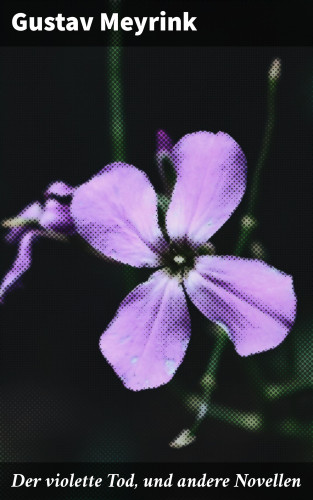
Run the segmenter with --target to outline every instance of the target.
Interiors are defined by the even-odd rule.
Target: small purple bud
[[[59,201],[59,199],[71,197],[76,189],[61,181],[57,181],[50,184],[49,188],[45,192],[46,201],[43,205],[39,202],[35,202],[29,205],[21,212],[17,216],[7,220],[2,223],[3,227],[10,229],[5,238],[8,243],[18,243],[18,254],[13,264],[5,276],[0,284],[0,303],[3,303],[4,296],[17,285],[25,272],[31,267],[32,257],[32,249],[33,243],[41,237],[51,238],[61,240],[66,240],[66,236],[75,234],[75,226],[70,211],[70,200],[66,200]]]
[[[165,191],[166,196],[170,196],[176,180],[176,174],[175,163],[173,157],[173,144],[171,139],[164,130],[160,129],[157,133],[157,147],[156,156],[158,169],[162,180],[164,185]]]
[[[171,139],[164,130],[160,129],[157,133],[157,157],[161,156],[171,157],[172,150],[173,148],[173,144]]]

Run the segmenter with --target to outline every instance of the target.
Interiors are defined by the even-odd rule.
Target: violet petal
[[[75,228],[73,220],[71,216],[70,209],[70,205],[64,205],[57,200],[53,199],[48,199],[45,204],[44,208],[39,221],[41,227],[47,230],[52,230],[64,234],[72,234],[75,232]]]
[[[293,288],[292,278],[261,261],[230,257],[204,256],[197,259],[195,269],[191,271],[185,280],[186,291],[194,304],[207,318],[221,326],[227,333],[234,344],[237,352],[242,356],[258,353],[275,347],[281,343],[289,332],[295,319],[296,311],[296,298]]]
[[[204,243],[225,223],[241,201],[246,185],[246,159],[240,147],[228,134],[221,132],[214,134],[210,132],[197,132],[184,136],[174,147],[173,152],[177,173],[177,180],[166,219],[168,234],[173,239],[182,239],[187,238],[197,245]]]
[[[184,292],[182,286],[175,278],[171,278],[162,271],[156,271],[148,281],[136,287],[125,299],[121,304],[113,320],[100,339],[100,349],[126,387],[135,391],[145,389],[158,387],[171,379],[184,358],[190,335],[190,320]]]
[[[50,184],[50,185],[45,192],[45,196],[47,197],[51,196],[66,197],[73,195],[75,188],[67,184],[62,181],[56,181]]]
[[[71,211],[77,230],[81,236],[85,238],[90,245],[106,256],[127,264],[137,267],[147,266],[154,267],[159,264],[158,249],[165,243],[158,225],[157,212],[157,196],[149,180],[145,174],[133,166],[122,163],[116,163],[107,166],[103,171],[88,182],[77,188],[74,194],[71,207]]]

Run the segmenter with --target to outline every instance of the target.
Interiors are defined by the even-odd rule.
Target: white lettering
[[[137,31],[135,32],[135,36],[140,36],[143,32],[148,18],[144,16],[140,22],[140,18],[136,17],[135,16],[134,20],[136,24],[137,28]]]
[[[133,20],[129,17],[123,17],[121,21],[121,28],[125,31],[131,31],[133,28]]]
[[[52,17],[47,17],[45,20],[45,26],[44,30],[49,31],[53,31],[55,29],[54,22],[54,18]]]
[[[104,31],[107,29],[112,29],[113,27],[114,31],[117,31],[118,29],[118,15],[119,14],[115,13],[111,16],[111,20],[110,21],[106,13],[102,13],[101,16],[101,30]]]
[[[88,17],[88,20],[86,21],[85,17],[80,17],[80,21],[84,31],[90,31],[93,21],[93,17]]]
[[[15,15],[12,20],[12,25],[15,30],[20,31],[25,31],[27,28],[27,21],[25,20],[21,20],[24,19],[26,16],[27,15],[23,13],[19,13]]]
[[[184,31],[188,31],[190,29],[193,31],[197,31],[197,29],[194,25],[194,23],[197,18],[195,17],[189,19],[189,12],[184,12],[184,16],[183,20],[184,24]]]
[[[78,22],[77,18],[73,17],[68,17],[70,18],[67,18],[66,30],[69,31],[78,31]]]

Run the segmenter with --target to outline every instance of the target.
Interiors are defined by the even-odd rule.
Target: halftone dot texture
[[[123,80],[122,69],[123,47],[121,40],[122,36],[120,31],[112,31],[110,33],[110,45],[108,48],[108,60],[107,64],[108,76],[108,115],[110,118],[110,130],[112,150],[111,149],[112,160],[113,162],[125,161],[126,153],[126,143],[123,104]],[[128,292],[132,288],[135,278],[133,269],[129,267],[124,270],[125,287]],[[121,0],[112,0],[111,5],[111,13],[115,12],[120,8]]]
[[[123,90],[122,69],[121,65],[123,48],[121,42],[121,32],[112,30],[110,34],[111,38],[111,44],[108,48],[108,73],[109,95],[109,102],[110,110],[109,114],[111,121],[110,125],[112,146],[113,161],[125,160],[125,137],[123,113]],[[111,5],[112,12],[115,12],[119,8],[120,0],[112,0]]]
[[[281,74],[281,61],[277,57],[272,63],[269,70],[268,75],[267,108],[267,118],[263,140],[257,163],[255,167],[251,184],[247,206],[247,214],[243,217],[241,229],[236,248],[236,255],[241,255],[243,252],[246,246],[250,241],[252,231],[256,228],[257,222],[254,216],[258,199],[261,176],[270,148],[274,128],[275,116],[275,100],[277,88],[277,84]]]
[[[170,189],[170,186],[167,186],[168,182],[167,176],[164,169],[164,163],[166,160],[174,163],[172,154],[173,150],[173,144],[171,139],[163,129],[157,131],[157,141],[156,158],[159,171],[161,177],[165,187]]]
[[[122,106],[123,96],[122,91],[121,66],[121,56],[122,48],[120,45],[120,37],[119,33],[112,33],[112,45],[108,50],[108,71],[110,98],[111,135],[113,147],[114,160],[123,160],[125,156],[125,149],[124,126],[122,111]]]
[[[24,273],[31,267],[32,257],[32,248],[35,241],[42,237],[57,239],[64,239],[66,236],[74,234],[75,230],[74,223],[70,214],[70,210],[69,201],[75,189],[61,181],[57,181],[50,184],[45,193],[46,200],[43,204],[36,202],[29,205],[16,217],[4,222],[4,226],[10,228],[6,237],[7,243],[18,243],[18,254],[11,268],[5,276],[0,285],[0,302],[2,302],[5,296],[13,287],[17,285]]]
[[[100,349],[127,388],[138,390],[158,387],[171,379],[183,360],[191,332],[185,293],[203,314],[226,332],[239,354],[245,356],[273,348],[282,342],[290,330],[295,319],[296,301],[291,277],[257,260],[242,259],[235,257],[200,256],[199,250],[228,219],[241,201],[246,186],[246,159],[239,145],[227,134],[201,131],[186,135],[173,148],[171,155],[178,175],[166,216],[165,227],[161,229],[158,223],[157,196],[147,176],[135,167],[121,162],[110,164],[92,179],[78,188],[73,195],[71,211],[78,232],[93,247],[107,257],[131,266],[157,268],[148,281],[135,288],[120,305],[116,315],[100,339]]]
[[[157,155],[162,157],[165,156],[171,156],[173,147],[172,141],[171,139],[165,131],[161,129],[157,133]]]

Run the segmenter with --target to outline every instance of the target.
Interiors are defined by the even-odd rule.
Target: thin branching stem
[[[260,152],[252,179],[249,192],[246,215],[243,217],[240,231],[235,251],[235,256],[241,256],[250,240],[252,233],[256,226],[256,215],[255,215],[260,187],[261,175],[268,156],[272,139],[275,121],[275,100],[277,88],[278,77],[273,78],[270,70],[268,80],[267,105],[267,119],[262,143]],[[195,421],[189,431],[195,436],[200,426],[204,419],[212,415],[212,406],[211,399],[217,385],[216,380],[216,376],[222,355],[227,344],[227,336],[224,332],[220,333],[216,338],[215,344],[208,366],[202,379],[202,384],[203,392],[201,397],[202,403],[199,407]],[[280,61],[276,60],[276,63],[280,65]],[[220,419],[223,420],[221,413]]]

